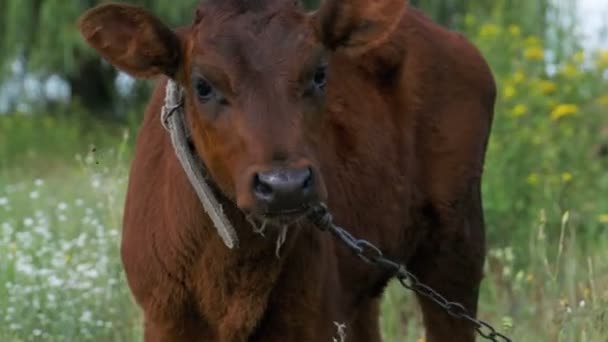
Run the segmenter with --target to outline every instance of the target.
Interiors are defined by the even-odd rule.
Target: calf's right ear
[[[140,7],[122,4],[105,4],[94,8],[82,15],[78,22],[81,33],[89,45],[99,52],[102,57],[119,69],[137,78],[148,78],[163,74],[171,77],[175,77],[180,65],[182,51],[180,39],[156,17]]]

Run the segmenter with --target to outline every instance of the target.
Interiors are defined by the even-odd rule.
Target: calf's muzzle
[[[253,198],[259,211],[266,215],[281,215],[300,212],[305,209],[316,197],[313,170],[309,167],[302,168],[277,168],[262,172],[255,173],[252,185]]]

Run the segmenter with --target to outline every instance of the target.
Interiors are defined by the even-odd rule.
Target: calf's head
[[[243,210],[262,216],[291,216],[300,212],[313,203],[324,200],[327,193],[317,154],[324,144],[320,136],[327,91],[340,86],[340,80],[332,76],[331,53],[361,54],[378,45],[394,30],[406,7],[405,0],[328,0],[314,13],[305,13],[294,0],[207,0],[198,5],[192,26],[176,31],[170,30],[158,18],[141,8],[123,4],[105,4],[88,11],[79,20],[80,29],[87,42],[116,67],[135,77],[144,78],[165,75],[177,81],[184,89],[187,121],[197,153],[207,166],[216,184]]]

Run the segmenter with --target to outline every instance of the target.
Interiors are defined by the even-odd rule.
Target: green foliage
[[[22,54],[27,57],[28,70],[35,73],[47,74],[51,73],[70,74],[78,71],[78,61],[97,56],[85,43],[77,29],[77,21],[80,15],[93,6],[103,2],[98,0],[76,1],[35,0],[3,0],[7,10],[0,12],[0,22],[4,23],[5,29],[0,32],[1,49],[2,53],[1,58],[4,63],[10,63],[18,56]],[[192,9],[198,1],[193,0],[174,2],[149,0],[127,1],[132,4],[141,5],[156,13],[171,25],[182,25],[190,23],[192,19]]]
[[[596,220],[582,220],[583,217],[596,217],[608,211],[608,202],[597,201],[597,194],[608,191],[608,175],[605,171],[608,161],[604,155],[597,153],[597,148],[607,142],[602,132],[607,123],[602,115],[606,110],[608,80],[603,76],[608,68],[606,52],[588,52],[573,50],[552,64],[553,73],[548,73],[544,57],[547,47],[541,37],[525,36],[522,29],[515,25],[504,27],[485,23],[473,28],[475,19],[471,19],[470,32],[477,32],[473,37],[477,44],[493,65],[500,89],[492,137],[489,147],[484,188],[486,203],[485,209],[489,219],[491,240],[508,242],[525,240],[531,227],[518,227],[521,221],[533,222],[541,210],[546,210],[551,227],[558,227],[563,211],[570,210],[583,234],[587,235],[589,241],[599,238],[606,227]],[[510,231],[508,240],[503,239],[506,231]]]
[[[608,123],[604,114],[608,109],[608,51],[581,51],[576,36],[565,27],[553,25],[540,29],[541,19],[529,13],[542,12],[537,1],[499,0],[491,2],[444,1],[458,11],[454,24],[466,32],[490,62],[498,84],[499,96],[483,181],[484,202],[488,232],[488,256],[479,309],[480,317],[505,331],[517,341],[604,341],[608,331],[608,198]],[[140,340],[140,317],[129,296],[118,258],[118,237],[132,139],[118,126],[102,124],[81,114],[66,116],[17,115],[0,116],[0,297],[0,341],[49,340]],[[382,309],[382,331],[387,341],[424,341],[421,319],[414,296],[393,284],[384,299]],[[182,15],[178,6],[157,1],[152,5],[174,25],[190,17]],[[16,15],[37,2],[26,0],[0,0],[0,17],[9,10]],[[440,1],[421,1],[421,7],[439,6]],[[10,41],[5,30],[0,33],[0,45]],[[89,6],[82,1],[75,1],[64,6]],[[25,40],[29,26],[22,31]],[[0,25],[11,26],[2,19]],[[24,10],[14,4],[24,4]]]
[[[16,113],[17,114],[0,116],[0,176],[4,172],[22,175],[36,173],[41,170],[50,171],[57,168],[64,169],[66,164],[74,167],[73,158],[74,154],[84,154],[97,146],[112,145],[120,137],[123,130],[122,126],[100,122],[88,116],[75,114],[65,115],[31,115]],[[0,180],[0,187],[5,183]]]
[[[541,34],[549,27],[545,25],[544,17],[550,10],[550,0],[544,0],[531,1],[527,0],[505,0],[483,1],[451,0],[452,1],[440,0],[410,0],[410,3],[414,6],[421,9],[438,22],[456,29],[462,29],[465,25],[465,18],[467,14],[483,18],[494,15],[494,23],[498,25],[504,26],[511,23],[516,22],[526,30]]]
[[[505,333],[514,341],[532,342],[539,341],[578,341],[603,342],[608,333],[608,291],[605,285],[608,281],[608,245],[605,240],[597,241],[592,249],[582,250],[579,244],[582,239],[567,220],[563,226],[563,239],[558,243],[551,243],[544,238],[545,227],[541,218],[526,223],[536,226],[530,228],[530,248],[525,253],[516,254],[511,247],[490,249],[485,278],[482,286],[479,307],[479,318],[488,322],[501,332]],[[421,314],[414,296],[410,292],[403,290],[398,283],[393,283],[389,287],[382,304],[381,317],[381,327],[385,341],[425,341]],[[521,259],[525,261],[525,267],[519,268],[515,266]],[[549,252],[556,254],[549,256]]]
[[[105,150],[101,159],[94,153],[79,154],[69,167],[57,165],[51,168],[43,161],[39,161],[37,174],[45,174],[44,178],[10,172],[11,176],[0,172],[0,282],[0,341],[138,341],[141,327],[136,307],[130,298],[118,256],[122,200],[126,186],[124,143],[109,151]]]
[[[9,77],[8,66],[18,60],[24,61],[25,72],[29,76],[34,76],[43,80],[50,75],[58,75],[69,83],[73,97],[88,112],[102,117],[114,119],[125,119],[122,114],[120,98],[117,94],[114,84],[116,73],[114,68],[102,62],[98,54],[86,44],[77,27],[77,20],[86,10],[105,1],[95,0],[64,1],[48,0],[0,0],[0,13],[0,71],[0,85]],[[138,0],[125,2],[143,6],[161,17],[169,25],[173,27],[190,24],[193,19],[192,10],[198,1],[194,0],[180,1]],[[137,96],[150,91],[146,85],[137,88],[130,100],[136,101],[146,96]]]
[[[25,72],[43,79],[53,74],[59,75],[69,83],[73,98],[90,113],[110,119],[126,119],[122,113],[123,106],[114,86],[116,75],[114,68],[102,63],[97,53],[86,45],[76,26],[77,19],[86,10],[102,2],[97,0],[62,1],[49,0],[1,0],[0,5],[0,70],[8,70],[8,66],[17,59],[25,62]],[[447,25],[462,29],[464,21],[464,13],[476,14],[483,17],[499,11],[507,22],[518,20],[522,22],[520,14],[525,13],[523,25],[525,29],[532,29],[536,33],[542,33],[545,29],[544,20],[537,20],[546,16],[548,0],[537,1],[517,0],[501,0],[490,2],[427,0],[419,0],[411,3],[424,9],[434,18]],[[143,6],[158,15],[172,26],[188,25],[192,19],[192,10],[200,0],[190,0],[177,2],[154,0],[131,0],[123,2]],[[139,82],[129,101],[133,102],[142,102],[151,88]],[[318,6],[319,0],[302,0],[309,9]],[[3,71],[0,75],[0,84],[11,74]]]
[[[584,51],[577,49],[573,34],[564,39],[573,43],[558,46],[520,25],[504,23],[501,11],[490,17],[478,17],[469,13],[465,18],[465,30],[489,61],[498,83],[499,95],[483,180],[483,194],[490,250],[487,257],[486,277],[481,289],[480,316],[506,332],[517,341],[604,341],[607,333],[608,275],[608,200],[602,195],[608,193],[608,123],[604,114],[608,109],[608,50]],[[400,286],[392,285],[383,304],[383,331],[388,341],[415,340],[424,341],[418,309],[410,293],[404,293]],[[556,50],[560,52],[549,58],[545,54]]]

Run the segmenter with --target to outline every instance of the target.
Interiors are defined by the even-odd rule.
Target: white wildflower
[[[84,272],[84,275],[89,278],[93,278],[93,279],[98,277],[99,276],[99,272],[95,269],[89,269]]]
[[[86,239],[87,241],[87,236],[85,233],[81,233],[76,240],[75,243],[76,246],[81,248],[85,247]]]
[[[16,270],[21,273],[25,275],[34,276],[36,271],[36,270],[33,265],[30,264],[25,262],[17,262],[15,266]]]
[[[12,225],[8,222],[3,222],[1,226],[3,231],[3,235],[8,236],[12,234],[13,233],[13,229]]]
[[[48,279],[48,284],[53,287],[61,287],[63,284],[64,283],[62,279],[61,279],[55,275],[51,275]],[[54,299],[54,296],[53,297]],[[50,298],[49,299],[50,301]]]
[[[84,311],[81,316],[80,319],[81,322],[91,322],[93,317],[92,312],[87,310],[88,311]]]

